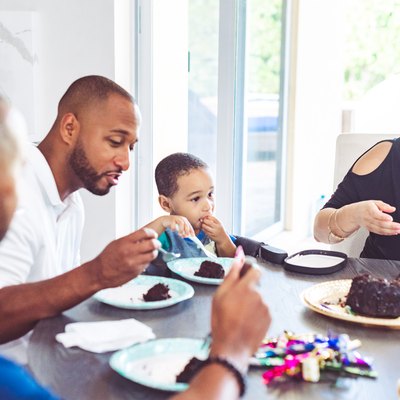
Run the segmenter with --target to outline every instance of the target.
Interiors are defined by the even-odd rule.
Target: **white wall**
[[[108,0],[61,0],[0,0],[0,11],[32,11],[34,15],[33,45],[36,59],[34,71],[34,85],[35,139],[41,139],[48,131],[56,115],[56,108],[58,101],[69,85],[74,80],[85,75],[92,74],[103,75],[112,79],[118,78],[124,84],[129,85],[130,81],[122,77],[127,75],[116,71],[116,65],[122,68],[121,64],[116,63],[115,53],[121,54],[121,48],[117,53],[114,44],[114,0]],[[82,190],[86,211],[86,225],[84,233],[82,251],[82,259],[86,260],[98,254],[107,243],[116,237],[116,195],[115,191],[103,197],[95,196]],[[126,1],[119,0],[119,4],[126,4]],[[130,14],[125,14],[123,18],[129,18]],[[2,64],[8,60],[1,60]]]

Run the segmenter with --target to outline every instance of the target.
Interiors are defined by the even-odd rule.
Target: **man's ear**
[[[65,143],[70,144],[74,143],[77,139],[80,127],[79,121],[78,121],[73,113],[68,113],[62,116],[60,123],[60,134],[61,138]]]
[[[169,213],[171,213],[172,209],[171,204],[171,200],[167,197],[163,195],[159,195],[158,199],[160,205],[163,210]]]

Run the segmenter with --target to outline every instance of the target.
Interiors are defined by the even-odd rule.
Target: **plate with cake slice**
[[[400,280],[388,281],[384,279],[374,278],[368,275],[361,275],[353,279],[346,279],[323,282],[315,285],[303,291],[301,297],[307,307],[316,312],[332,318],[343,320],[368,326],[383,327],[393,329],[400,329]]]
[[[167,263],[168,268],[173,272],[186,279],[194,282],[212,285],[218,285],[221,283],[228,272],[234,259],[226,257],[211,258],[203,257],[197,257],[195,258],[181,258]]]
[[[115,307],[127,309],[145,310],[163,308],[171,306],[183,301],[191,298],[194,294],[194,290],[192,286],[185,282],[175,279],[156,276],[145,275],[141,275],[121,286],[114,288],[104,289],[96,293],[93,298],[101,302]]]
[[[128,348],[118,351],[112,355],[109,362],[112,369],[113,369],[122,376],[132,381],[148,387],[161,390],[178,392],[186,390],[189,385],[181,378],[183,370],[187,370],[187,366],[194,357],[203,360],[207,358],[209,350],[208,346],[204,346],[204,339],[180,338],[164,338],[152,340],[134,345]]]

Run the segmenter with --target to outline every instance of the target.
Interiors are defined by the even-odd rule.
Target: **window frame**
[[[244,94],[245,58],[246,0],[220,0],[219,11],[224,17],[219,23],[218,77],[217,150],[218,154],[216,180],[217,204],[217,213],[227,230],[236,234],[243,234],[243,200],[242,185],[245,169],[245,150],[244,130],[246,122],[244,118],[245,113]],[[135,62],[135,83],[137,100],[141,110],[143,123],[140,132],[140,137],[134,162],[135,168],[133,201],[134,205],[133,226],[143,226],[155,217],[154,202],[155,194],[153,157],[154,153],[153,118],[153,76],[152,72],[153,60],[153,14],[154,0],[135,0],[135,15],[137,20]],[[287,87],[286,83],[288,56],[286,38],[289,37],[287,20],[289,0],[283,0],[281,62],[280,125],[280,167],[279,194],[276,201],[281,201],[279,221],[255,236],[269,237],[282,230],[285,206],[286,168],[286,111]],[[236,110],[243,110],[242,114]]]

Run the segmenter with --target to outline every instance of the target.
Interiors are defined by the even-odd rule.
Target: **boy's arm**
[[[236,246],[231,239],[229,235],[225,232],[225,234],[223,240],[221,243],[217,243],[217,241],[215,241],[216,245],[217,253],[219,257],[234,257],[236,250]]]
[[[154,220],[148,224],[143,227],[146,228],[150,228],[156,231],[158,235],[161,235],[167,227],[173,231],[177,231],[182,237],[187,237],[195,235],[193,228],[187,219],[187,218],[181,216],[175,215],[165,215],[167,216],[162,216]]]
[[[218,256],[223,257],[234,257],[236,249],[236,247],[231,238],[227,233],[224,228],[222,224],[216,217],[212,216],[206,216],[202,222],[202,230],[215,242]]]
[[[163,223],[164,216],[162,217],[160,217],[143,226],[143,228],[148,228],[152,229],[157,232],[158,236],[159,236],[164,232],[166,228]]]

